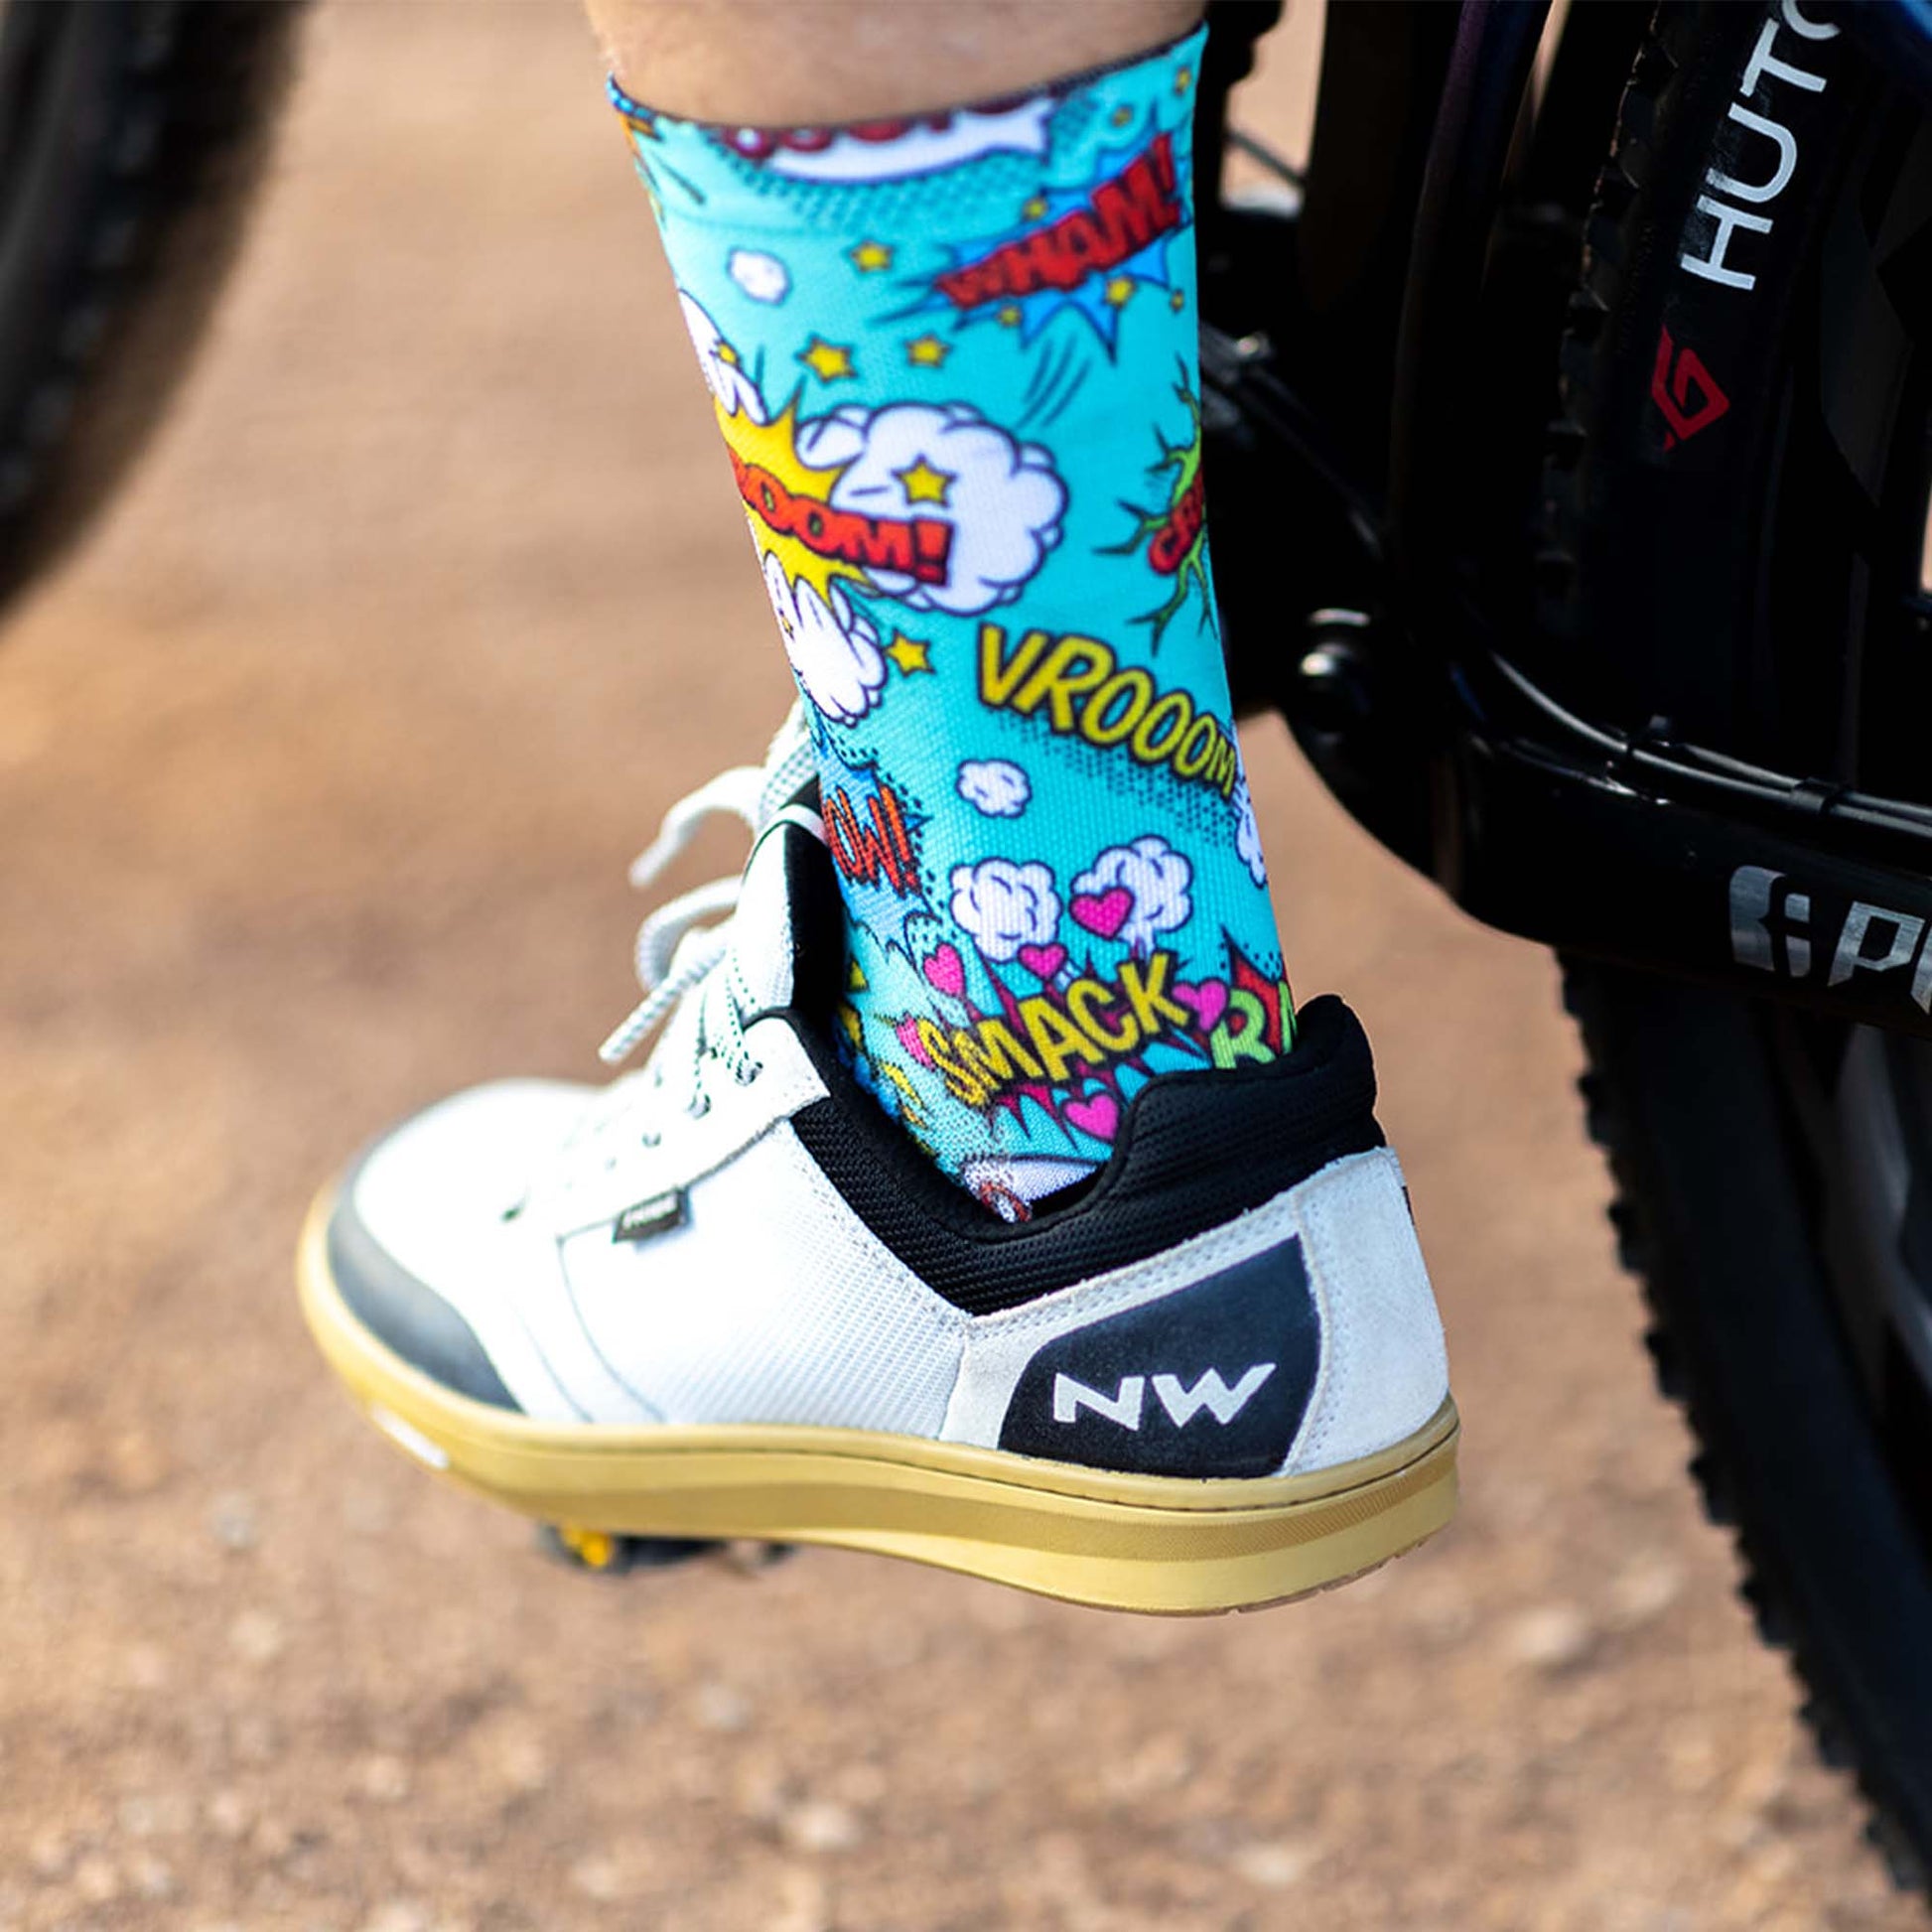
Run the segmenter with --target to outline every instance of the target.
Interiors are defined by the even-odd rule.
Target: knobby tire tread
[[[1738,1589],[1763,1643],[1784,1653],[1800,1687],[1800,1711],[1825,1764],[1850,1776],[1868,1808],[1865,1831],[1900,1890],[1932,1890],[1925,1863],[1894,1812],[1881,1767],[1862,1759],[1821,1666],[1820,1647],[1774,1558],[1765,1522],[1777,1499],[1756,1493],[1733,1472],[1746,1461],[1731,1439],[1731,1423],[1680,1336],[1695,1286],[1696,1259],[1661,1240],[1645,1203],[1651,1186],[1638,1152],[1641,1129],[1630,1119],[1620,1061],[1633,1045],[1615,1027],[1624,976],[1586,959],[1563,959],[1565,1005],[1579,1026],[1587,1065],[1579,1082],[1589,1136],[1605,1157],[1615,1191],[1608,1211],[1621,1265],[1639,1281],[1649,1318],[1644,1340],[1660,1392],[1682,1409],[1697,1446],[1689,1465],[1710,1522],[1730,1534],[1740,1567]],[[1703,47],[1709,0],[1666,0],[1656,11],[1621,102],[1616,134],[1588,214],[1584,272],[1569,305],[1560,354],[1561,407],[1548,432],[1535,571],[1540,628],[1560,644],[1580,639],[1587,466],[1596,433],[1596,405],[1610,357],[1621,352],[1613,332],[1640,237],[1646,190],[1657,164],[1652,137]]]

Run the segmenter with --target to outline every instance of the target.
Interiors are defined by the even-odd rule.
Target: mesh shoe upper
[[[330,1264],[354,1317],[393,1351],[459,1394],[560,1421],[823,1424],[975,1441],[1027,1453],[1175,1474],[1257,1474],[1285,1466],[1311,1429],[1358,1454],[1423,1424],[1447,1391],[1440,1335],[1396,1168],[1373,1117],[1374,1077],[1362,1030],[1338,1000],[1311,1002],[1295,1054],[1266,1067],[1161,1078],[1134,1095],[1112,1159],[1078,1198],[1010,1225],[934,1171],[843,1069],[828,1029],[837,986],[836,887],[823,850],[797,811],[766,825],[714,958],[686,991],[645,1067],[603,1090],[514,1081],[461,1095],[398,1129],[367,1154],[342,1189],[329,1232]],[[1342,1295],[1381,1299],[1407,1364],[1395,1375],[1354,1374],[1376,1416],[1335,1418]],[[1377,1257],[1364,1277],[1350,1246]]]

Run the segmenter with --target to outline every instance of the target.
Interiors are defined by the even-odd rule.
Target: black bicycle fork
[[[1271,235],[1221,233],[1222,296],[1205,227],[1207,314],[1234,314],[1241,334],[1208,328],[1202,347],[1218,568],[1237,702],[1278,707],[1328,786],[1374,835],[1484,922],[1568,951],[1823,1008],[1841,1017],[1932,1036],[1932,809],[1755,765],[1652,730],[1618,729],[1576,715],[1522,666],[1540,661],[1523,601],[1497,598],[1486,558],[1502,466],[1522,453],[1493,449],[1498,394],[1512,382],[1513,329],[1539,332],[1543,373],[1575,275],[1580,232],[1648,8],[1576,0],[1531,128],[1527,108],[1548,0],[1401,1],[1328,8],[1316,120],[1300,216]],[[1828,17],[1932,99],[1932,0],[1863,0]],[[1229,5],[1209,17],[1238,46],[1271,20],[1272,9]],[[1265,532],[1287,527],[1316,563],[1292,583]],[[1268,250],[1293,249],[1293,275],[1271,275]]]

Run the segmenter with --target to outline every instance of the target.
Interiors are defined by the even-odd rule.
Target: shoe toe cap
[[[329,1270],[344,1304],[359,1324],[401,1359],[455,1393],[501,1409],[522,1410],[499,1365],[502,1337],[516,1326],[512,1296],[523,1271],[517,1266],[515,1224],[532,1173],[558,1144],[581,1112],[587,1090],[561,1083],[515,1080],[462,1093],[401,1125],[369,1148],[344,1177],[325,1233]]]
[[[520,1409],[496,1370],[475,1329],[447,1299],[396,1262],[371,1236],[345,1193],[331,1217],[327,1233],[328,1267],[343,1301],[361,1325],[395,1354],[451,1391],[497,1408]]]

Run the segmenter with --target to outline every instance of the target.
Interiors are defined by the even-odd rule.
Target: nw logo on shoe
[[[1268,1475],[1283,1468],[1310,1400],[1320,1356],[1320,1325],[1300,1242],[1292,1237],[1182,1287],[1052,1336],[1037,1345],[1013,1385],[998,1443],[1007,1451],[1095,1468],[1192,1478]]]
[[[1157,1373],[1151,1378],[1156,1398],[1176,1428],[1183,1428],[1204,1409],[1223,1427],[1231,1423],[1277,1368],[1273,1361],[1250,1365],[1231,1389],[1217,1369],[1208,1369],[1189,1387],[1172,1373]],[[1052,1394],[1053,1421],[1064,1426],[1077,1422],[1082,1406],[1130,1431],[1140,1430],[1149,1378],[1142,1375],[1125,1376],[1111,1397],[1059,1371],[1054,1378]]]

